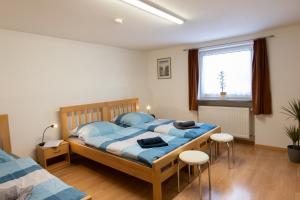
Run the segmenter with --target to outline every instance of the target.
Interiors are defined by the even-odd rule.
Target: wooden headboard
[[[137,98],[131,98],[133,99],[128,99],[113,101],[106,102],[106,104],[108,108],[109,113],[108,114],[108,121],[110,121],[115,118],[114,117],[119,115],[123,113],[130,112],[137,112],[139,109],[139,99]]]
[[[135,112],[139,110],[139,102],[138,98],[130,98],[132,99],[127,99],[112,101],[103,102],[90,104],[86,104],[73,106],[60,107],[60,113],[61,129],[62,137],[64,140],[68,139],[70,131],[80,125],[95,121],[110,121],[116,116],[126,112]]]
[[[1,148],[8,153],[11,153],[11,149],[10,136],[9,130],[8,115],[0,115],[0,134]]]

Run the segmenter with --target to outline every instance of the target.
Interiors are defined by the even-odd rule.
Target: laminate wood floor
[[[259,148],[246,144],[236,144],[236,161],[233,169],[228,169],[227,164],[227,154],[225,150],[212,165],[212,191],[209,199],[207,169],[203,171],[202,176],[203,199],[220,200],[300,200],[300,164],[290,163],[286,152],[269,150]],[[152,199],[152,185],[140,180],[105,166],[83,158],[80,158],[73,161],[71,166],[52,173],[57,176],[67,183],[92,196],[94,200],[127,200]],[[181,192],[177,193],[177,179],[176,175],[165,181],[163,185],[163,199],[188,200],[199,199],[198,179],[195,175],[191,184],[188,184],[186,169],[181,172]]]

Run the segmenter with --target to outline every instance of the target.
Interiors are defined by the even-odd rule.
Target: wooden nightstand
[[[63,141],[58,147],[54,148],[47,148],[37,145],[37,160],[39,164],[49,171],[50,171],[63,168],[69,166],[70,164],[70,158],[69,147],[69,143],[65,141]]]

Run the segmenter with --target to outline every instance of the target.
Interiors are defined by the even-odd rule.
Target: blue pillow
[[[0,148],[0,163],[8,162],[9,161],[14,160],[14,158],[2,150]]]
[[[102,136],[109,134],[111,134],[120,130],[123,129],[123,128],[113,123],[104,121],[96,121],[98,122],[94,122],[83,125],[78,128],[76,134],[79,138],[84,139],[84,140],[91,137]]]
[[[129,113],[124,113],[120,115],[116,118],[115,123],[121,126],[126,127],[134,126],[140,124],[150,122],[154,120],[154,117],[151,115],[145,113],[139,112],[127,112]]]

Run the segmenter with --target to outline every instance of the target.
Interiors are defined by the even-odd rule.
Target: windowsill
[[[237,100],[223,99],[225,100],[219,99],[208,99],[206,100],[198,100],[198,105],[201,106],[216,106],[233,107],[252,107],[252,101],[250,100]]]

